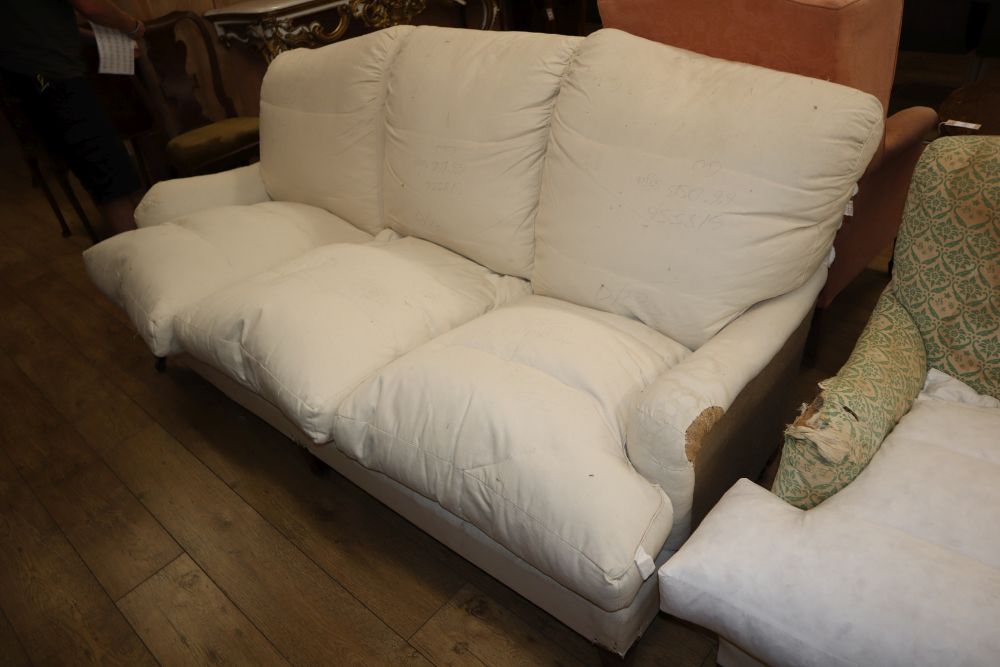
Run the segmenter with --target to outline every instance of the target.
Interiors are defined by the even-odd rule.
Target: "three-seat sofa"
[[[606,29],[586,38],[402,26],[312,51],[294,50],[275,59],[264,81],[261,103],[261,163],[234,171],[156,184],[137,209],[138,230],[110,239],[85,252],[89,274],[102,291],[125,310],[156,357],[180,356],[212,382],[407,518],[597,643],[624,654],[658,609],[653,571],[686,539],[692,525],[735,479],[761,466],[780,427],[781,390],[796,368],[816,295],[823,285],[834,236],[853,189],[881,139],[883,113],[877,99],[827,82],[714,59]]]

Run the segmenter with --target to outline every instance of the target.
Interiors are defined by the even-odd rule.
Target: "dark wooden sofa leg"
[[[596,648],[602,667],[624,667],[629,664],[628,655],[624,656],[621,656],[603,647],[597,646]]]

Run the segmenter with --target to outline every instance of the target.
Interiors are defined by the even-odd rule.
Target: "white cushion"
[[[939,399],[932,396],[968,394],[964,390],[942,387],[937,377],[931,392],[922,393],[857,480],[813,510],[803,512],[744,479],[728,492],[687,543],[660,571],[662,609],[713,629],[751,655],[773,666],[879,665],[883,666],[994,665],[1000,653],[1000,450],[1000,408]]]
[[[476,526],[518,556],[606,611],[621,609],[632,601],[643,579],[633,560],[639,546],[655,557],[671,529],[672,513],[668,496],[632,469],[623,446],[626,419],[640,390],[689,353],[688,349],[633,320],[541,297],[529,297],[482,316],[397,360],[358,388],[338,409],[334,439],[337,447],[363,465],[393,478]]]
[[[360,243],[370,240],[371,236],[326,211],[303,204],[284,202],[267,202],[248,206],[228,206],[205,209],[173,220],[114,236],[85,251],[83,256],[90,278],[104,294],[127,313],[140,335],[156,356],[163,356],[180,351],[174,342],[173,322],[178,311],[214,292],[322,245],[341,242]]]
[[[534,221],[552,107],[564,72],[580,38],[537,34],[451,30],[419,26],[406,39],[389,73],[386,124],[384,190],[386,223],[401,234],[418,236],[453,250],[500,273],[530,278],[534,246]]]
[[[412,26],[398,26],[316,49],[297,49],[283,53],[269,66],[261,88],[260,117],[261,176],[272,198],[306,203],[329,210],[372,234],[383,229],[380,191],[383,154],[386,71],[392,62],[401,40],[412,30]]]
[[[556,103],[536,225],[537,240],[533,278],[534,291],[603,310],[634,316],[693,350],[749,306],[800,287],[814,274],[827,254],[851,191],[881,140],[883,111],[877,99],[862,92],[823,81],[702,56],[610,29],[590,35],[578,48]]]
[[[527,293],[528,284],[516,278],[501,277],[449,251],[422,240],[411,238],[362,245],[338,244],[320,248],[205,299],[178,315],[177,336],[185,351],[219,369],[278,407],[318,444],[330,440],[333,414],[342,399],[365,378],[401,355],[502,303]]]

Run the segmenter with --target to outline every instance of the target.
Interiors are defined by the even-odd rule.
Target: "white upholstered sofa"
[[[826,82],[708,58],[606,29],[586,38],[397,27],[313,51],[293,50],[271,64],[261,92],[261,163],[225,173],[157,184],[137,209],[138,230],[109,239],[84,254],[89,274],[103,292],[126,311],[155,356],[176,356],[397,511],[594,641],[622,654],[649,623],[658,607],[653,569],[685,540],[692,524],[738,476],[764,464],[770,428],[779,433],[782,386],[795,371],[815,297],[824,282],[831,243],[844,209],[882,134],[882,109],[872,96]]]

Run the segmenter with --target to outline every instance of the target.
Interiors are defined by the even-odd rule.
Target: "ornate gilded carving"
[[[351,13],[362,20],[369,26],[376,29],[380,29],[409,22],[418,14],[426,8],[426,0],[350,0],[349,4]]]
[[[220,26],[220,40],[227,46],[231,46],[235,43],[242,43],[254,47],[263,54],[267,62],[271,62],[279,54],[290,49],[302,47],[312,48],[333,42],[343,36],[349,26],[350,18],[347,6],[337,7],[338,22],[328,30],[317,20],[295,25],[293,19],[267,15],[261,17],[258,21]]]
[[[275,4],[250,1],[206,12],[205,17],[214,23],[222,43],[228,47],[238,43],[249,45],[262,53],[268,63],[285,50],[301,47],[312,48],[335,42],[345,34],[352,18],[361,19],[369,28],[380,29],[409,22],[426,9],[427,0],[292,0]],[[489,30],[496,28],[501,11],[499,0],[479,0],[482,6],[480,29]],[[328,29],[314,16],[321,13],[327,14],[336,11],[337,23]],[[465,8],[469,0],[453,0]]]

